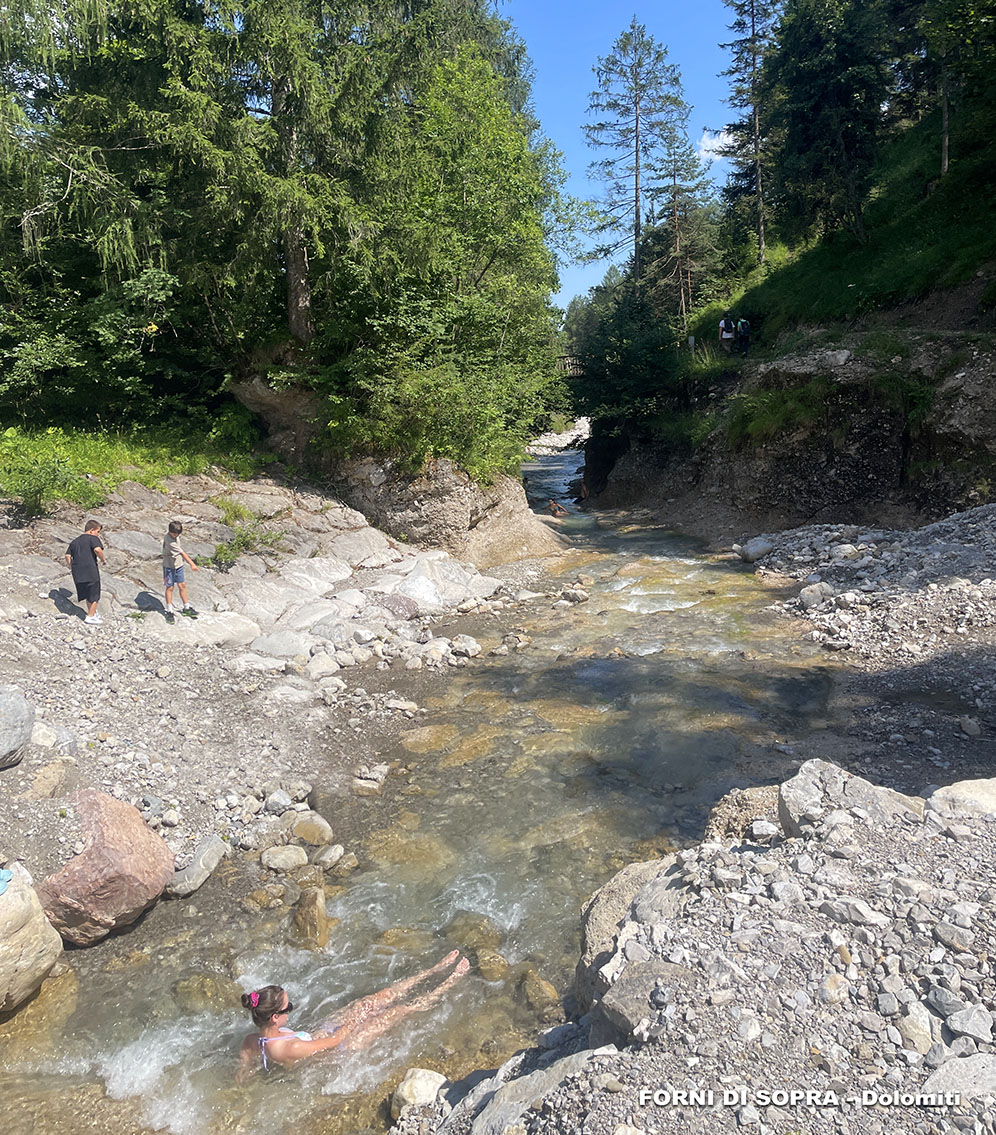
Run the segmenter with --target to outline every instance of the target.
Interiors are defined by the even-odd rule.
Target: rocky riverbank
[[[0,574],[0,862],[17,870],[9,885],[17,891],[37,882],[48,913],[68,941],[84,945],[135,919],[165,887],[189,895],[233,848],[274,860],[265,866],[284,874],[312,861],[319,871],[346,873],[356,860],[317,811],[337,812],[349,796],[377,794],[386,778],[400,771],[378,761],[380,740],[416,726],[424,710],[394,684],[414,689],[421,676],[470,665],[485,651],[504,653],[525,646],[521,636],[506,635],[500,615],[538,593],[523,586],[541,572],[536,560],[488,576],[442,551],[413,549],[370,526],[362,515],[321,493],[266,480],[234,485],[204,476],[172,478],[161,492],[125,482],[94,515],[101,520],[108,565],[102,572],[101,626],[85,626],[62,555],[68,542],[82,530],[83,512],[69,507],[24,527],[15,526],[13,510],[4,516]],[[186,581],[200,617],[167,624],[162,604],[161,545],[167,523],[182,521],[184,548],[203,563]],[[30,945],[0,962],[2,1009],[9,1010],[27,995],[26,966],[39,979],[52,962],[51,940],[26,897],[15,918],[36,923]],[[489,629],[485,641],[436,626],[444,615],[453,628],[466,615]],[[558,541],[522,504],[521,528],[540,527],[539,544]],[[115,894],[96,896],[110,874]]]
[[[996,1052],[992,1032],[996,1002],[996,893],[989,864],[996,850],[996,781],[965,782],[917,799],[878,787],[823,761],[809,761],[778,790],[776,819],[758,801],[738,839],[706,842],[661,860],[625,868],[585,908],[577,990],[583,1017],[550,1032],[467,1093],[464,1085],[402,1113],[399,1135],[472,1135],[589,1132],[593,1135],[743,1131],[893,1133],[990,1132],[996,1129]]]

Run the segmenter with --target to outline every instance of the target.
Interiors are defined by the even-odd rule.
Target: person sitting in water
[[[434,966],[371,995],[353,1001],[313,1034],[289,1029],[287,1021],[295,1006],[282,986],[270,985],[243,995],[241,1000],[259,1031],[248,1035],[242,1043],[237,1081],[241,1082],[261,1067],[266,1071],[274,1064],[287,1067],[316,1053],[339,1047],[354,1049],[362,1047],[410,1014],[428,1009],[457,981],[467,973],[470,963],[455,950]],[[413,988],[452,965],[453,972],[436,988],[406,1001],[406,997]]]
[[[549,508],[552,515],[558,518],[568,515],[568,510],[562,505],[552,499],[549,499]]]

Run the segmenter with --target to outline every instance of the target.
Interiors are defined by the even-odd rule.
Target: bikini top
[[[266,1037],[260,1036],[257,1038],[259,1050],[261,1057],[263,1069],[269,1071],[269,1066],[266,1054],[266,1044],[274,1040],[295,1039],[310,1041],[313,1039],[312,1035],[306,1032],[296,1032],[282,1029],[279,1035],[271,1037]]]

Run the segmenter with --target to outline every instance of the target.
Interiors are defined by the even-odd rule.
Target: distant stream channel
[[[711,805],[732,787],[775,782],[795,766],[791,742],[824,725],[831,680],[816,646],[768,608],[777,598],[740,564],[704,555],[694,543],[664,531],[579,512],[566,493],[581,456],[571,451],[526,466],[529,492],[544,512],[549,498],[563,501],[571,513],[560,525],[574,544],[554,569],[564,584],[589,575],[589,602],[557,608],[548,597],[524,603],[511,616],[533,642],[505,657],[487,657],[499,630],[474,665],[443,676],[414,735],[382,758],[410,762],[414,771],[403,790],[387,782],[383,827],[368,827],[355,847],[362,863],[328,903],[336,925],[329,948],[317,953],[289,947],[280,920],[263,916],[251,935],[210,914],[215,879],[193,897],[188,922],[155,908],[133,934],[135,950],[74,952],[59,994],[0,1028],[7,1135],[60,1133],[75,1112],[82,1130],[210,1135],[215,1132],[384,1132],[388,1123],[384,1100],[409,1065],[435,1068],[455,1077],[496,1065],[560,1016],[536,994],[536,976],[551,984],[568,1008],[579,943],[579,910],[586,898],[626,863],[698,841]],[[276,981],[287,987],[297,1008],[291,1026],[307,1029],[347,1001],[430,964],[456,945],[487,956],[492,978],[506,961],[508,973],[488,982],[475,970],[433,1013],[411,1019],[367,1053],[316,1058],[307,1066],[233,1085],[238,1046],[250,1026],[227,984],[233,976],[244,989]]]

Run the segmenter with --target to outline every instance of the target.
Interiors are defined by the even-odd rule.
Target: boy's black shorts
[[[101,588],[99,579],[95,581],[83,581],[75,580],[77,599],[82,602],[90,603],[99,601],[101,592]]]

